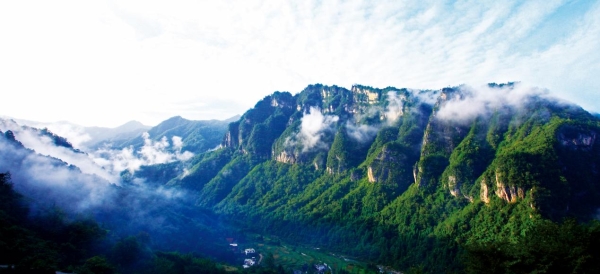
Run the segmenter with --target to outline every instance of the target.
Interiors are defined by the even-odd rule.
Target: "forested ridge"
[[[595,241],[598,231],[595,219],[599,201],[598,196],[600,149],[596,137],[600,131],[599,120],[579,107],[533,92],[512,100],[520,84],[491,84],[481,92],[465,86],[428,91],[389,88],[379,89],[358,85],[349,90],[334,86],[312,85],[295,95],[279,91],[266,97],[234,123],[230,124],[221,149],[208,153],[193,165],[189,177],[169,182],[198,190],[197,205],[228,217],[239,225],[263,233],[277,234],[290,241],[321,246],[400,269],[420,269],[430,272],[459,272],[494,267],[499,271],[519,272],[548,271],[554,268],[574,272],[589,272],[597,267],[598,250],[580,239]],[[491,99],[479,100],[479,92],[495,94]],[[469,106],[482,104],[476,112],[469,112]],[[566,249],[578,254],[561,254]],[[573,228],[574,238],[566,239]]]
[[[356,85],[349,89],[335,86],[311,85],[299,93],[277,92],[265,97],[236,121],[230,123],[219,148],[209,151],[191,151],[196,154],[191,160],[142,167],[135,172],[121,173],[122,186],[114,187],[117,206],[87,219],[70,219],[60,228],[69,231],[75,223],[86,228],[90,239],[71,244],[81,257],[51,259],[51,269],[84,269],[86,264],[101,263],[112,271],[139,271],[144,274],[168,268],[180,274],[195,266],[224,272],[226,268],[190,253],[210,254],[211,259],[228,261],[224,249],[216,239],[231,234],[273,235],[284,242],[348,255],[359,260],[392,268],[407,273],[548,273],[598,273],[600,265],[600,225],[598,221],[600,170],[600,119],[577,106],[549,97],[544,91],[524,87],[516,82],[476,88],[465,86],[443,88],[439,90],[385,89]],[[107,216],[122,216],[117,223],[129,218],[130,199],[137,205],[153,205],[146,215],[160,221],[162,227],[140,224],[121,234],[102,227],[111,222]],[[22,227],[50,248],[50,254],[70,254],[56,243],[57,236],[44,234],[16,217],[3,217],[3,228]],[[245,271],[291,272],[272,263],[270,267],[256,268]],[[159,195],[150,194],[139,182],[152,191],[169,193],[171,202],[160,202]],[[26,252],[6,263],[27,265]],[[119,253],[119,248],[134,248],[139,256],[128,260],[128,252]],[[6,202],[3,216],[22,216],[10,213],[15,207]],[[20,245],[1,240],[1,247]],[[169,192],[185,191],[184,199]],[[185,238],[198,232],[202,232],[201,237]],[[21,197],[8,188],[11,197]],[[214,232],[215,227],[228,232]]]

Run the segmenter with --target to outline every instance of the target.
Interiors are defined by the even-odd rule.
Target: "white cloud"
[[[89,208],[101,205],[108,199],[112,198],[111,193],[110,182],[105,180],[100,177],[80,172],[71,168],[61,161],[24,150],[15,147],[6,142],[4,138],[0,138],[0,166],[3,170],[0,172],[5,172],[10,171],[15,188],[18,192],[28,194],[26,196],[39,203],[49,202],[71,212],[80,212]]]
[[[302,145],[302,151],[306,152],[316,148],[325,148],[328,146],[321,139],[326,132],[332,130],[339,119],[339,117],[334,115],[323,115],[320,109],[311,106],[309,112],[305,112],[301,120],[300,131],[291,139],[286,140],[286,144],[289,146],[293,146],[299,143]]]
[[[460,122],[468,122],[478,116],[485,116],[490,114],[495,110],[504,107],[520,108],[527,102],[527,98],[531,96],[548,96],[548,90],[530,87],[520,84],[515,84],[514,88],[505,87],[503,88],[491,88],[488,86],[483,86],[475,88],[464,86],[460,87],[460,93],[449,95],[448,100],[441,105],[439,110],[436,114],[436,118],[444,120],[450,120]]]
[[[396,121],[403,113],[403,107],[404,105],[403,100],[407,100],[403,96],[399,96],[396,92],[391,91],[387,93],[387,98],[388,104],[386,108],[385,116],[388,122],[388,123],[392,123]]]
[[[5,115],[40,121],[69,120],[85,125],[115,126],[134,119],[150,125],[179,114],[178,109],[186,109],[189,119],[225,118],[244,111],[266,95],[276,90],[298,91],[312,83],[335,84],[348,87],[355,83],[381,87],[389,86],[436,89],[465,83],[475,85],[488,82],[518,81],[547,88],[597,111],[599,107],[589,102],[599,101],[600,79],[594,76],[599,73],[600,3],[592,3],[563,23],[574,27],[564,37],[547,31],[548,39],[531,40],[525,48],[521,42],[537,34],[540,27],[570,7],[572,1],[470,1],[376,2],[359,0],[343,1],[305,1],[301,3],[280,1],[170,1],[104,1],[87,2],[61,0],[57,1],[4,1],[0,3],[0,31],[3,35],[0,51],[1,90],[5,91],[2,108]],[[186,101],[197,105],[204,99],[219,104],[208,104],[206,108],[185,108]],[[226,107],[225,99],[240,105],[234,109]]]
[[[183,142],[181,137],[177,136],[173,136],[172,139],[173,147],[180,151],[183,145]]]
[[[42,155],[54,157],[77,167],[85,174],[95,175],[113,184],[119,184],[119,175],[121,171],[128,170],[133,173],[143,165],[151,165],[167,163],[177,161],[186,161],[192,158],[194,154],[188,151],[182,151],[183,141],[181,137],[177,136],[172,137],[172,144],[164,137],[157,141],[153,141],[147,132],[143,133],[144,145],[136,151],[132,146],[117,150],[112,149],[109,147],[104,147],[88,153],[78,152],[72,149],[55,145],[53,140],[48,136],[42,134],[36,129],[28,127],[22,127],[11,120],[6,120],[0,119],[0,131],[5,132],[10,129],[15,135],[16,139],[21,142],[24,146]],[[78,128],[67,125],[61,128],[64,130],[67,136],[78,136],[79,132]],[[76,132],[68,132],[68,129],[72,129]],[[172,146],[174,150],[169,149]]]
[[[372,139],[377,133],[380,127],[378,126],[374,126],[361,124],[359,125],[350,122],[346,122],[346,131],[349,136],[356,141],[362,143]]]
[[[82,165],[82,159],[75,159],[77,162],[66,162],[73,156],[64,151],[52,150],[53,144],[42,138],[37,138],[28,129],[13,128],[17,139],[26,146],[33,145],[38,150],[44,150],[53,152],[52,157],[48,157],[32,151],[15,145],[10,141],[0,137],[0,172],[10,172],[15,190],[25,196],[31,203],[30,214],[35,215],[39,209],[58,207],[70,216],[82,215],[91,216],[99,213],[104,223],[115,217],[120,224],[123,217],[131,221],[126,226],[145,225],[152,224],[164,217],[151,213],[156,213],[156,209],[168,207],[172,202],[182,203],[191,197],[183,190],[143,183],[141,179],[134,179],[132,183],[116,187],[96,172],[90,173],[89,167],[77,169],[69,164]],[[130,152],[127,156],[127,152],[119,154],[123,157],[123,166],[131,165],[130,161],[144,160]],[[3,131],[7,130],[6,123],[0,123]],[[65,162],[54,157],[58,156],[65,156]],[[110,164],[110,159],[103,159],[106,164]]]
[[[3,131],[11,130],[14,134],[16,139],[22,143],[26,147],[34,150],[39,154],[53,157],[61,160],[78,167],[83,173],[90,174],[94,174],[112,183],[118,183],[118,177],[99,166],[86,154],[81,152],[77,152],[70,148],[55,145],[53,139],[46,135],[41,134],[41,132],[35,129],[27,127],[23,127],[11,121],[2,121],[0,124],[0,130]]]
[[[177,161],[186,161],[192,158],[194,154],[188,151],[182,151],[183,143],[182,138],[178,136],[172,136],[172,144],[174,151],[170,150],[171,144],[164,135],[160,140],[156,141],[152,140],[147,132],[141,134],[144,141],[144,145],[136,151],[133,146],[131,146],[118,150],[111,149],[110,147],[101,148],[92,153],[96,163],[118,175],[122,171],[127,170],[132,174],[144,165],[153,165],[167,163]]]

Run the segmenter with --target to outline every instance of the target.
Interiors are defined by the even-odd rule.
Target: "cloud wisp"
[[[91,171],[86,168],[79,168],[76,164],[91,160],[86,154],[72,150],[70,151],[88,160],[77,158],[71,164],[55,156],[66,157],[70,162],[74,158],[61,147],[35,135],[31,128],[15,127],[16,134],[5,133],[13,130],[7,128],[5,123],[0,123],[3,127],[0,131],[0,172],[10,172],[15,190],[27,198],[30,216],[44,215],[49,210],[60,210],[68,220],[76,219],[82,216],[91,217],[111,230],[116,235],[131,235],[143,231],[150,232],[155,240],[162,239],[160,245],[169,246],[170,241],[163,239],[170,229],[193,229],[194,225],[183,223],[175,224],[169,221],[169,229],[164,226],[171,211],[165,209],[190,207],[193,203],[193,196],[188,194],[185,190],[158,185],[135,178],[130,182],[122,182],[117,185],[115,180],[119,179],[116,170],[102,170],[110,176],[108,180],[96,174],[100,166]],[[166,147],[165,139],[157,142],[147,142],[146,146],[158,150]],[[162,158],[158,157],[151,158],[152,162],[190,155],[183,153],[172,153],[176,156]],[[183,143],[180,138],[174,138],[172,144],[175,150],[180,150]],[[43,155],[36,150],[51,152],[52,155]],[[139,164],[147,163],[151,159],[143,159]],[[133,154],[129,160],[137,159]],[[147,147],[143,153],[150,153]],[[36,146],[34,151],[29,145]],[[190,216],[195,214],[188,212]]]
[[[388,104],[386,108],[385,115],[388,124],[393,124],[399,117],[403,115],[404,100],[406,100],[407,99],[403,96],[399,96],[396,92],[391,91],[387,93],[387,98]]]
[[[12,131],[16,138],[18,140],[26,147],[35,151],[40,154],[56,158],[79,168],[84,173],[97,176],[109,182],[116,184],[118,183],[118,175],[111,173],[95,163],[89,155],[73,148],[65,146],[56,145],[54,140],[48,135],[43,134],[40,130],[29,127],[23,127],[11,120],[2,120],[0,123],[0,130],[5,131],[9,130]]]
[[[477,88],[473,88],[468,86],[461,86],[458,93],[447,95],[451,97],[441,104],[440,108],[436,115],[436,119],[459,122],[467,122],[479,116],[488,116],[494,111],[503,107],[520,108],[528,102],[528,98],[549,96],[547,90],[538,88],[530,87],[517,83],[513,87],[509,86],[500,88],[496,87],[482,86]]]
[[[44,131],[28,127],[21,127],[13,122],[0,120],[0,172],[10,172],[14,190],[23,195],[29,210],[29,217],[45,216],[49,212],[60,212],[66,223],[74,220],[91,218],[110,231],[112,239],[134,235],[142,231],[151,235],[154,247],[169,249],[177,248],[178,244],[189,242],[189,233],[196,235],[207,232],[201,227],[217,223],[194,208],[195,196],[180,188],[174,188],[135,178],[131,180],[119,180],[117,169],[104,169],[94,164],[89,155],[72,148],[61,138],[59,143],[49,137],[58,137]],[[123,163],[124,167],[135,168],[135,165],[189,159],[191,153],[181,150],[184,144],[182,138],[174,137],[169,141],[165,138],[154,142],[146,133],[144,146],[135,151],[131,147],[125,150],[130,154],[126,160],[133,163]],[[104,159],[110,167],[117,165],[109,163],[112,159]],[[102,174],[108,174],[108,179],[101,177]],[[118,185],[113,180],[121,181]]]
[[[373,138],[377,133],[380,128],[380,126],[367,125],[363,124],[356,124],[352,122],[348,121],[345,125],[346,132],[351,138],[360,143],[364,143],[368,141],[373,139]]]
[[[339,120],[339,117],[335,115],[323,115],[320,109],[312,106],[307,113],[306,111],[301,119],[300,129],[298,133],[293,136],[286,139],[285,146],[290,147],[300,145],[302,148],[302,152],[307,152],[316,149],[325,149],[329,146],[321,140],[325,133],[332,131]]]
[[[194,154],[188,151],[182,151],[183,143],[182,138],[178,136],[173,136],[171,142],[165,137],[157,141],[151,139],[147,132],[142,135],[144,139],[144,145],[136,151],[134,147],[130,146],[119,150],[112,149],[108,147],[100,148],[92,153],[94,161],[99,165],[113,173],[119,173],[127,169],[132,174],[142,166],[161,164],[177,161],[186,161],[192,158]],[[173,149],[169,149],[172,145]]]
[[[17,191],[25,194],[36,202],[54,204],[70,212],[81,212],[104,203],[105,199],[111,199],[111,182],[97,175],[84,173],[79,169],[59,159],[42,155],[18,146],[8,140],[4,136],[0,136],[0,172],[10,171]],[[24,140],[23,145],[28,141]]]

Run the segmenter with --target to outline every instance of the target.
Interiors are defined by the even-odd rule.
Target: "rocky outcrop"
[[[455,197],[456,197],[460,194],[460,190],[459,185],[457,182],[456,176],[448,176],[448,187],[451,195]]]
[[[372,183],[380,183],[385,185],[398,187],[401,192],[406,189],[414,182],[413,165],[417,159],[418,151],[397,143],[389,143],[383,147],[371,163],[367,165],[366,173],[368,181]]]
[[[490,202],[488,186],[487,185],[485,179],[482,179],[481,182],[480,197],[481,201],[482,201],[487,204]]]
[[[237,144],[236,140],[233,139],[235,138],[233,135],[231,131],[227,131],[229,132],[226,132],[223,142],[223,146],[226,147],[233,147]]]
[[[373,183],[378,182],[382,182],[387,180],[393,165],[398,163],[402,159],[401,155],[397,155],[397,152],[390,149],[389,146],[384,146],[379,154],[368,167],[367,173],[369,182]]]
[[[241,143],[240,137],[239,134],[239,127],[240,121],[236,121],[236,122],[231,123],[228,125],[228,129],[223,139],[222,146],[228,148],[234,148],[238,147]]]
[[[512,185],[505,184],[501,179],[501,173],[497,170],[495,174],[496,182],[496,190],[495,192],[498,197],[503,200],[510,203],[515,203],[519,199],[525,199],[525,192],[523,188]]]
[[[377,178],[374,176],[373,167],[371,166],[369,166],[367,172],[368,180],[370,183],[374,183],[377,182]]]
[[[466,194],[461,191],[461,186],[464,184],[460,181],[463,180],[456,175],[449,175],[448,178],[447,182],[447,186],[451,195],[454,197],[461,197],[473,202],[473,197]]]
[[[365,102],[369,104],[373,104],[378,102],[380,98],[380,94],[378,92],[359,86],[354,85],[356,86],[352,86],[351,91],[355,94],[359,95],[360,96],[356,96],[357,100],[357,102]]]
[[[283,151],[275,157],[275,160],[278,162],[290,164],[292,164],[296,163],[296,159],[294,155],[292,154],[287,153],[286,151]]]
[[[418,163],[416,163],[413,167],[413,176],[414,182],[415,184],[418,182],[417,178],[418,180],[419,171],[418,167]]]

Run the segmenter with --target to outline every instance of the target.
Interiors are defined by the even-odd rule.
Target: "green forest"
[[[192,160],[143,167],[135,173],[125,171],[120,175],[124,186],[118,188],[120,202],[138,195],[127,192],[140,180],[157,190],[183,190],[191,201],[162,203],[149,196],[141,201],[162,206],[151,213],[165,220],[161,228],[133,229],[118,234],[106,221],[108,217],[66,215],[57,207],[39,209],[22,193],[14,192],[9,173],[2,173],[0,252],[11,256],[1,258],[0,265],[10,265],[0,271],[19,273],[59,270],[78,273],[293,273],[304,266],[291,264],[283,254],[297,248],[347,256],[364,263],[365,268],[346,268],[323,270],[335,273],[376,273],[393,269],[405,273],[600,273],[600,267],[600,184],[600,119],[579,107],[532,94],[518,102],[486,102],[484,110],[473,114],[448,112],[454,105],[464,102],[478,103],[466,86],[420,91],[389,87],[384,89],[355,85],[351,89],[317,84],[309,86],[300,93],[276,92],[260,101],[226,129],[219,148],[196,153]],[[226,252],[225,238],[229,235],[263,244],[266,235],[281,254],[267,254],[265,262],[256,267],[241,270],[239,261]],[[518,83],[489,84],[487,92],[505,93],[508,98]],[[199,231],[206,233],[194,240],[182,237]]]

